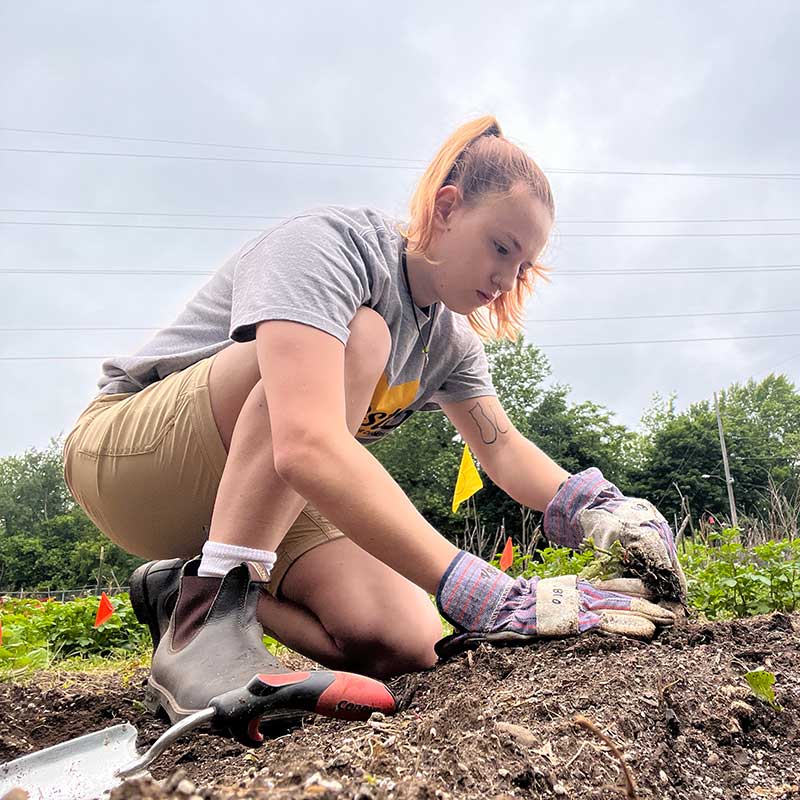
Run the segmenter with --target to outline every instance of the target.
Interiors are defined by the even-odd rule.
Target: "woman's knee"
[[[375,604],[368,610],[328,627],[329,632],[348,665],[349,669],[380,678],[387,678],[401,674],[430,668],[437,662],[433,644],[442,636],[441,622],[433,606],[417,609],[417,614],[398,613],[398,609]]]

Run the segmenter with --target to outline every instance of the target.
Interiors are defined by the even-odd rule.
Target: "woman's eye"
[[[495,245],[497,252],[504,256],[508,254],[509,251],[503,246],[495,241]]]

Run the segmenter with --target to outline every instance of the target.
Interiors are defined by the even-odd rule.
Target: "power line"
[[[591,321],[614,321],[618,320],[655,319],[698,317],[711,317],[766,314],[799,312],[800,308],[791,308],[787,309],[747,310],[736,311],[714,312],[675,313],[663,314],[650,314],[615,316],[564,317],[554,318],[544,318],[530,317],[526,318],[526,322],[568,322]]]
[[[742,456],[731,453],[730,456],[732,460],[739,461],[785,461],[794,459],[795,457],[787,454],[779,456],[769,455],[771,456],[763,455],[756,455]]]
[[[264,228],[250,228],[227,226],[186,226],[146,224],[33,221],[0,220],[0,225],[59,227],[128,229],[153,229],[199,231],[217,231],[250,232],[256,233],[263,232]],[[717,238],[740,237],[800,237],[800,232],[698,232],[664,233],[564,233],[557,232],[556,238]]]
[[[781,360],[770,368],[766,370],[762,368],[752,373],[753,378],[756,374],[757,375],[765,372],[772,373],[779,367],[796,360],[796,359],[800,358],[800,352],[798,352],[793,355]]]
[[[199,231],[221,231],[244,232],[263,232],[264,228],[246,228],[227,226],[214,227],[210,226],[186,226],[143,224],[105,223],[63,222],[37,221],[18,221],[0,220],[0,225],[34,226],[59,227],[138,229],[153,229]]]
[[[685,218],[679,219],[566,219],[557,219],[558,224],[676,224],[699,223],[707,224],[724,223],[777,223],[796,222],[800,221],[799,217],[767,218],[701,218],[689,219]]]
[[[755,339],[798,337],[799,333],[788,333],[722,337],[686,338],[648,340],[564,343],[540,344],[535,342],[534,347],[541,348],[587,347],[621,345],[662,344],[708,342]],[[0,360],[7,361],[69,360],[105,360],[111,356],[105,355],[87,355],[81,356],[70,355],[66,356],[0,356]]]
[[[0,127],[0,131],[32,133],[123,141],[147,142],[151,143],[214,147],[272,152],[284,152],[325,157],[375,159],[407,162],[411,164],[419,164],[422,169],[428,162],[421,159],[402,158],[390,156],[377,156],[358,154],[349,154],[247,145],[229,144],[137,137],[113,136],[109,135],[22,128]],[[634,175],[666,177],[750,178],[755,179],[800,179],[800,173],[765,172],[761,173],[717,172],[618,170],[594,170],[546,167],[547,172],[563,174],[610,175],[627,176]],[[86,155],[108,155],[129,156],[133,154],[107,153],[93,153],[69,151],[25,150],[21,149],[1,148],[8,151],[25,152],[43,152]],[[201,160],[217,160],[203,157],[195,157]],[[333,164],[330,166],[350,166],[339,164]],[[361,166],[382,166],[380,165],[357,165]],[[187,156],[177,158],[192,158]],[[405,168],[414,169],[410,166]]]
[[[38,209],[16,208],[0,208],[0,213],[12,213],[19,214],[26,213],[45,214],[142,216],[210,218],[225,219],[288,220],[290,216],[285,215],[281,216],[261,214],[225,214],[213,212],[204,213],[194,212],[169,212],[69,209]],[[712,224],[779,223],[800,222],[800,217],[762,217],[760,218],[703,218],[691,219],[687,218],[677,219],[559,219],[558,224]]]
[[[537,348],[583,347],[650,344],[673,343],[684,343],[739,340],[751,339],[783,338],[800,336],[800,332],[794,333],[765,334],[722,337],[680,338],[670,339],[636,340],[594,342],[564,343],[542,344],[534,343]]]
[[[800,308],[787,309],[747,310],[742,311],[657,314],[587,317],[540,318],[530,317],[525,320],[528,322],[548,322],[607,321],[645,319],[649,320],[654,319],[732,316],[799,312]],[[96,332],[159,331],[164,325],[144,327],[117,327],[113,326],[99,327],[0,327],[0,332],[4,333],[57,332],[61,333],[76,332]]]
[[[682,475],[683,468],[689,456],[690,449],[693,457],[697,454],[697,449],[699,445],[697,439],[692,439],[684,450],[683,457],[677,469],[671,473],[674,475]],[[665,487],[656,503],[657,506],[660,506],[664,498],[670,490],[673,482],[672,482]]]
[[[105,211],[50,209],[20,209],[9,208],[0,209],[0,213],[38,213],[80,215],[110,215],[133,216],[180,217],[190,217],[230,219],[289,220],[290,216],[251,215],[233,214],[207,213],[150,212],[132,211]],[[790,221],[800,221],[799,218]]]
[[[800,271],[800,264],[789,264],[785,265],[755,265],[740,267],[708,267],[704,266],[692,267],[622,268],[603,267],[586,270],[569,270],[553,269],[554,277],[567,276],[596,276],[600,277],[615,276],[637,277],[643,275],[689,275],[764,272],[791,272]],[[0,268],[0,274],[35,275],[103,275],[120,276],[143,275],[178,276],[207,276],[215,274],[215,270],[183,269],[141,269],[120,267],[116,268],[87,268],[83,267],[67,268],[30,268],[14,267],[12,268]]]
[[[748,267],[712,267],[666,268],[662,267],[652,268],[619,269],[611,268],[600,268],[589,270],[563,270],[557,269],[553,270],[554,277],[565,275],[570,276],[624,276],[690,274],[712,274],[762,272],[792,272],[800,269],[800,265],[760,265]]]
[[[0,332],[57,332],[61,333],[72,332],[112,332],[135,331],[139,332],[156,331],[160,330],[165,326],[140,327],[35,327],[0,327]]]
[[[195,161],[231,163],[254,163],[290,166],[314,166],[367,168],[413,170],[420,171],[423,167],[418,167],[387,163],[382,164],[376,163],[372,164],[355,162],[346,163],[322,161],[292,161],[281,159],[263,159],[177,154],[122,153],[116,152],[58,150],[52,149],[0,147],[0,151],[18,153],[149,159]],[[686,177],[749,179],[769,179],[794,181],[800,178],[800,173],[755,173],[709,172],[650,171],[636,170],[594,170],[545,167],[545,171],[552,174],[610,176]]]
[[[375,159],[416,163],[423,165],[427,163],[423,160],[389,156],[378,156],[359,154],[345,154],[333,152],[327,152],[251,145],[227,144],[181,140],[93,134],[46,130],[0,127],[0,131],[11,132],[31,133],[112,140],[150,143],[198,146],[269,152],[278,152],[327,157]]]
[[[0,151],[35,154],[49,154],[83,156],[112,157],[143,159],[149,159],[235,163],[268,164],[288,166],[313,166],[373,168],[406,170],[410,169],[419,170],[422,167],[412,167],[394,164],[343,163],[322,161],[293,161],[281,159],[264,159],[172,154],[123,153],[92,151],[51,150],[44,149],[0,147]]]
[[[739,173],[717,172],[694,172],[660,171],[607,170],[600,170],[556,169],[549,168],[544,171],[548,172],[562,174],[604,175],[625,176],[683,177],[724,178],[749,179],[776,179],[795,180],[800,178],[800,173]]]
[[[143,275],[178,276],[208,276],[214,274],[214,270],[172,269],[163,269],[159,270],[147,269],[107,268],[45,268],[41,269],[19,268],[0,268],[0,274],[41,275],[102,275],[120,276]]]
[[[716,238],[739,237],[785,237],[800,236],[800,233],[792,232],[721,232],[655,233],[612,234],[596,233],[563,233],[557,232],[556,238]]]

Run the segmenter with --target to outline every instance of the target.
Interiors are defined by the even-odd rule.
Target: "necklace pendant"
[[[429,352],[428,348],[423,348],[423,369],[427,368],[429,360]]]

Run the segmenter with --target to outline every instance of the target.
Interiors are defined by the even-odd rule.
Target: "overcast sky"
[[[54,3],[0,3],[0,261],[1,457],[42,446],[68,430],[95,393],[103,356],[133,352],[150,334],[146,329],[168,325],[205,276],[16,274],[7,270],[79,269],[213,270],[255,232],[107,226],[269,228],[270,220],[320,204],[371,205],[402,216],[422,167],[456,126],[480,113],[494,113],[509,137],[526,147],[548,173],[555,193],[558,221],[546,259],[553,274],[529,305],[528,339],[546,349],[555,381],[573,386],[572,399],[602,403],[633,428],[655,393],[677,392],[680,409],[731,383],[780,371],[797,383],[800,367],[800,268],[708,273],[699,269],[800,265],[800,116],[798,98],[800,13],[796,2],[516,2],[402,3],[86,2]],[[31,153],[11,148],[314,162],[324,165]],[[552,347],[597,342],[780,335],[794,336],[677,343]],[[794,178],[718,177],[602,174],[603,172],[793,174]],[[9,128],[184,141],[172,144],[13,131]],[[610,269],[663,269],[666,274],[599,275],[569,274]],[[650,319],[558,321],[564,318],[644,316]],[[277,151],[201,146],[190,142],[281,149]],[[713,313],[766,311],[773,313],[720,316]]]

